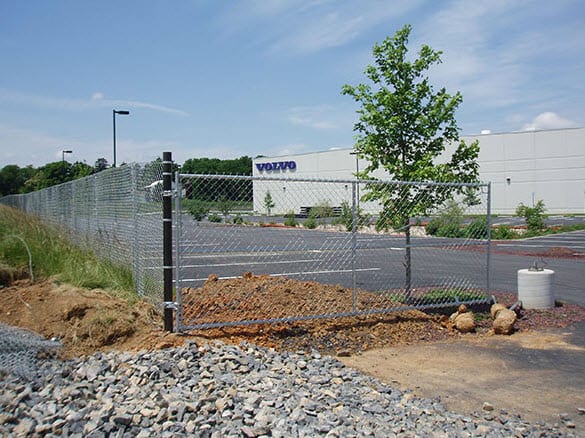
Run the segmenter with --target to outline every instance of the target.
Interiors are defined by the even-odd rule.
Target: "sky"
[[[81,161],[93,166],[98,157],[113,162],[113,109],[130,111],[129,115],[116,115],[117,162],[146,162],[161,156],[163,151],[171,151],[176,162],[198,157],[227,158],[286,155],[354,146],[358,104],[340,92],[343,85],[365,83],[364,68],[373,63],[371,48],[407,24],[412,25],[409,47],[414,57],[423,43],[443,52],[442,63],[429,70],[430,83],[464,95],[456,116],[462,135],[585,126],[585,3],[581,0],[354,0],[122,0],[32,0],[22,1],[0,0],[0,168],[8,164],[41,166],[65,158],[70,162]]]

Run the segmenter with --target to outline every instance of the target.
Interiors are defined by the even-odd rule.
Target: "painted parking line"
[[[182,264],[180,268],[196,268],[219,267],[239,266],[244,265],[265,265],[269,264],[271,265],[280,264],[303,263],[307,263],[321,261],[318,259],[304,259],[302,260],[291,260],[273,261],[269,263],[265,262],[255,262],[247,261],[239,263],[218,263],[199,265],[186,265]]]
[[[527,244],[497,244],[498,247],[518,247],[537,248],[551,248],[551,245],[528,244]],[[585,246],[579,245],[571,245],[570,248],[577,248],[582,249],[580,248],[585,248]]]
[[[362,269],[355,269],[353,272],[351,269],[341,270],[331,270],[315,271],[295,272],[268,274],[271,277],[293,276],[306,275],[320,275],[324,274],[345,273],[357,272],[372,271],[380,271],[382,268],[364,268]],[[187,282],[206,281],[207,277],[203,278],[181,279],[181,282]],[[231,276],[219,277],[219,279],[235,279],[242,278],[241,274],[240,276]]]

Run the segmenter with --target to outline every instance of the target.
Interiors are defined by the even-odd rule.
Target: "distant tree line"
[[[186,195],[187,199],[195,199],[201,201],[211,202],[244,201],[251,202],[253,197],[252,181],[239,179],[212,179],[193,178],[188,179],[184,182]],[[252,175],[252,158],[247,156],[234,159],[221,160],[216,158],[195,158],[186,160],[181,169],[181,174],[216,175]]]
[[[93,166],[80,162],[70,163],[66,161],[53,162],[37,168],[31,166],[21,167],[14,165],[6,165],[0,171],[0,196],[5,196],[10,194],[27,193],[63,183],[94,174],[109,168],[108,161],[104,158],[99,158]],[[181,173],[196,174],[252,175],[252,158],[245,156],[239,158],[222,160],[215,158],[194,158],[186,160],[181,167]],[[189,197],[209,201],[215,201],[223,199],[249,201],[252,195],[252,186],[251,181],[233,180],[220,180],[211,186],[204,187],[199,184],[191,184],[188,188]]]
[[[60,161],[49,163],[35,169],[32,165],[21,167],[17,165],[6,165],[0,171],[0,196],[31,192],[77,179],[102,171],[108,167],[108,161],[104,158],[99,158],[93,166],[80,162],[70,163],[66,161]]]

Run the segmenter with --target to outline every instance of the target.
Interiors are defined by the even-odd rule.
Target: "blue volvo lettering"
[[[256,163],[256,168],[257,166],[258,171],[263,172],[263,171],[270,172],[276,171],[295,170],[297,166],[295,161],[279,161],[281,162],[276,162]]]

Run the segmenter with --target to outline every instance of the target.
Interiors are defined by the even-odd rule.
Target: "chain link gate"
[[[312,319],[385,313],[414,308],[444,307],[461,304],[486,303],[490,301],[489,267],[490,263],[490,184],[414,183],[387,181],[335,180],[215,175],[193,175],[176,173],[175,181],[174,235],[176,311],[176,330],[181,330],[261,323],[288,322]],[[344,305],[334,306],[318,295],[293,298],[295,290],[291,290],[291,302],[298,299],[298,308],[284,311],[273,303],[260,291],[235,294],[223,280],[247,277],[251,274],[268,276],[276,282],[288,279],[338,286]],[[204,286],[218,279],[213,289]]]

